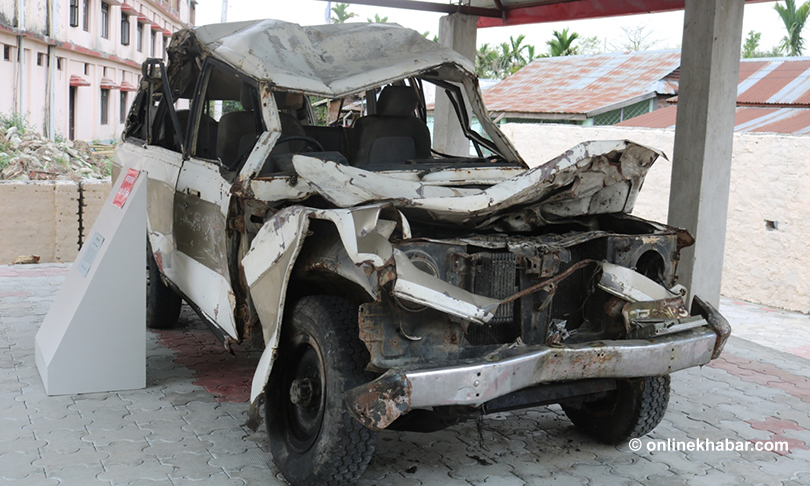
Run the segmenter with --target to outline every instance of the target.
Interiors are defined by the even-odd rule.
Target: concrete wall
[[[52,181],[10,182],[2,181],[0,185],[0,264],[5,264],[22,255],[39,255],[42,262],[72,262],[79,251],[80,232],[84,242],[110,190],[111,182],[84,182],[80,185],[70,181]],[[82,205],[80,218],[80,200]]]
[[[810,166],[805,162],[810,149],[810,137],[775,134],[734,133],[734,142],[728,217],[722,284],[722,293],[726,296],[802,312],[810,312],[810,271],[810,253],[807,242],[810,237]],[[674,130],[609,127],[587,127],[552,125],[507,124],[501,127],[530,165],[539,165],[582,141],[627,139],[662,150],[671,157],[674,142]],[[648,174],[633,214],[649,219],[665,222],[667,218],[671,169],[671,161],[659,159]]]

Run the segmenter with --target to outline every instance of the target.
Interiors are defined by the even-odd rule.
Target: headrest
[[[388,86],[384,88],[377,101],[377,115],[392,117],[397,117],[412,116],[418,104],[418,99],[413,87],[405,86]]]
[[[254,109],[254,100],[252,94],[253,88],[247,83],[243,83],[240,92],[240,101],[245,111],[250,111]]]
[[[297,110],[301,108],[305,97],[301,93],[296,93],[274,92],[274,96],[276,101],[277,107],[281,110]]]

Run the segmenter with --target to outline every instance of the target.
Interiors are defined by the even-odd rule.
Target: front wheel
[[[619,444],[631,438],[638,438],[652,431],[662,420],[667,408],[670,394],[670,375],[658,377],[650,377],[622,380],[618,380],[618,387],[606,398],[591,402],[587,402],[577,407],[563,404],[563,410],[576,427],[601,442],[609,444]]]
[[[358,337],[357,307],[344,299],[331,296],[307,296],[297,303],[283,326],[277,356],[266,389],[266,420],[271,450],[274,460],[287,480],[294,486],[314,485],[337,486],[351,484],[362,475],[373,453],[377,435],[364,427],[351,416],[343,401],[345,391],[368,381],[365,369],[369,359],[368,351]]]

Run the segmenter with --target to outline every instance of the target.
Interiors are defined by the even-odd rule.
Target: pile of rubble
[[[91,146],[85,141],[50,140],[31,130],[26,130],[23,134],[17,126],[0,127],[0,180],[61,180],[102,179],[110,176],[111,158],[111,148]]]

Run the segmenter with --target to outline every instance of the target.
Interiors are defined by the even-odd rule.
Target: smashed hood
[[[383,172],[374,172],[302,155],[295,156],[293,162],[296,174],[328,201],[338,207],[346,208],[374,202],[390,202],[409,216],[418,220],[443,222],[478,228],[493,226],[500,230],[526,231],[543,224],[546,219],[566,218],[591,214],[630,213],[647,172],[662,152],[628,141],[592,141],[582,143],[544,164],[485,188],[480,188],[472,171],[468,186],[452,187],[434,179],[430,183],[402,179]]]
[[[259,80],[269,82],[278,87],[335,98],[360,91],[446,64],[452,64],[469,73],[474,73],[474,67],[467,59],[452,50],[425,38],[417,32],[394,24],[353,23],[306,26],[275,20],[252,21],[209,25],[190,29],[174,37],[170,50],[187,48],[187,37],[194,38],[201,47],[215,57]]]

